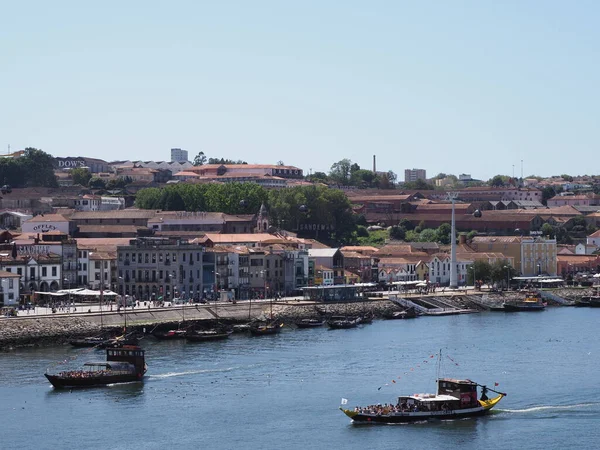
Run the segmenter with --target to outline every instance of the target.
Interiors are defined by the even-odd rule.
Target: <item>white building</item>
[[[20,292],[19,285],[19,281],[20,275],[10,272],[4,270],[0,270],[0,306],[10,306],[17,305],[19,301]]]
[[[405,169],[405,174],[404,181],[407,182],[413,182],[419,179],[424,180],[426,180],[426,170],[424,169]]]
[[[600,230],[597,230],[597,231],[593,233],[587,237],[587,244],[590,245],[594,245],[598,247],[600,247]]]
[[[187,150],[183,150],[179,148],[172,148],[171,151],[171,161],[174,162],[185,162],[189,161],[188,156],[188,152]]]
[[[59,231],[66,234],[72,234],[72,228],[70,225],[70,221],[60,214],[40,214],[22,223],[22,233],[45,233],[53,231]]]
[[[432,283],[438,283],[441,285],[447,285],[450,281],[451,258],[449,254],[439,254],[434,256],[428,264],[429,270],[429,281]],[[464,257],[457,256],[457,279],[458,285],[465,285],[467,281],[467,275],[469,268],[473,263],[473,261]]]

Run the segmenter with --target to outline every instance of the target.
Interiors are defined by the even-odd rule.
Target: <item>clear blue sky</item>
[[[332,163],[346,157],[369,169],[376,154],[379,170],[394,170],[402,181],[404,168],[426,168],[429,177],[439,173],[469,173],[485,180],[498,173],[520,175],[520,160],[524,160],[524,174],[597,174],[600,95],[600,2],[590,1],[353,1],[107,1],[32,1],[3,2],[0,12],[0,152],[34,146],[57,156],[88,156],[106,159],[169,159],[171,146],[188,149],[192,158],[201,149],[208,156],[242,159],[252,163],[284,163],[315,171],[328,171]]]

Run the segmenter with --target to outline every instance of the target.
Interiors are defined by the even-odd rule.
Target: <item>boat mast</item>
[[[442,349],[440,349],[438,359],[437,376],[437,377],[436,381],[440,379],[441,369],[442,353]]]

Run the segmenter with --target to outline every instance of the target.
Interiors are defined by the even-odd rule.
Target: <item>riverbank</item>
[[[217,319],[230,324],[248,323],[253,320],[267,319],[272,314],[289,325],[306,318],[316,318],[324,315],[348,315],[355,316],[368,315],[377,318],[384,318],[394,312],[404,310],[403,306],[384,297],[376,297],[365,300],[342,303],[318,303],[299,300],[259,301],[202,305],[172,306],[161,308],[136,308],[132,310],[88,313],[39,315],[0,319],[0,350],[23,346],[63,343],[74,338],[104,334],[120,335],[125,324],[129,332],[149,333],[155,329],[183,326],[201,328],[212,326]],[[521,299],[524,293],[514,292],[500,292],[456,291],[454,292],[428,296],[416,295],[406,295],[397,297],[420,305],[422,314],[438,315],[485,311],[501,305],[504,301]],[[585,295],[591,295],[591,289],[575,288],[563,288],[550,291],[555,296],[570,301]],[[563,304],[549,299],[549,305],[558,306]]]

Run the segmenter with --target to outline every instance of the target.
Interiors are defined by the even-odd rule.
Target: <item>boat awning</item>
[[[102,362],[86,362],[83,366],[105,367],[105,368],[113,370],[130,370],[134,367],[131,363],[114,361],[108,362],[104,361]]]
[[[460,400],[453,396],[442,394],[444,395],[421,394],[416,394],[411,396],[401,397],[402,398],[408,398],[422,402],[428,402],[449,401],[455,401]]]

